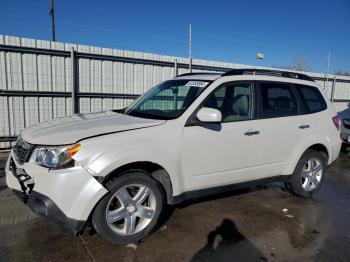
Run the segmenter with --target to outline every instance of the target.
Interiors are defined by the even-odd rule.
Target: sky
[[[287,66],[300,57],[305,59],[313,71],[324,73],[327,69],[327,58],[330,51],[331,57],[330,71],[342,70],[350,72],[350,0],[296,0],[292,1],[280,0],[205,1],[176,0],[170,1],[137,0],[131,1],[102,0],[96,1],[70,0],[55,0],[56,32],[56,41],[74,43],[176,56],[188,56],[188,25],[192,23],[192,34],[193,58],[265,66]],[[0,34],[47,40],[51,39],[50,0],[0,0]],[[264,53],[265,59],[257,60],[257,52]]]

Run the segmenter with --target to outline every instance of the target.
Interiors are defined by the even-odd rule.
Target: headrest
[[[246,115],[248,112],[248,96],[246,95],[240,94],[242,95],[238,95],[234,98],[233,107],[233,111],[238,114],[241,115]]]
[[[289,109],[290,107],[290,99],[288,97],[284,96],[280,96],[274,99],[274,104],[273,104],[275,109]]]

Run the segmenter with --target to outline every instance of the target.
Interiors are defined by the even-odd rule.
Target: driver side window
[[[216,109],[220,111],[222,115],[222,122],[230,122],[248,120],[253,118],[252,103],[252,83],[231,83],[219,87],[212,93],[209,95],[203,104],[203,107],[207,107]]]

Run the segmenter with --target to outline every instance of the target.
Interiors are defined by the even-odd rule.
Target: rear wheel
[[[108,182],[106,186],[110,191],[95,208],[92,219],[93,225],[98,232],[105,238],[113,243],[122,244],[134,243],[139,241],[149,235],[155,228],[162,212],[164,208],[164,198],[161,187],[158,182],[153,179],[145,171],[131,171],[131,170],[118,177]]]
[[[324,154],[318,151],[311,150],[307,150],[300,159],[291,177],[291,181],[286,184],[286,188],[293,193],[299,196],[304,197],[310,197],[319,190],[323,183],[325,178],[325,174],[327,162]]]

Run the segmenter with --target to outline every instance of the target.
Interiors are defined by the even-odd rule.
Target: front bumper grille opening
[[[17,162],[22,165],[23,164],[27,161],[34,147],[35,146],[25,141],[21,138],[19,138],[13,148],[13,150],[14,156]]]

